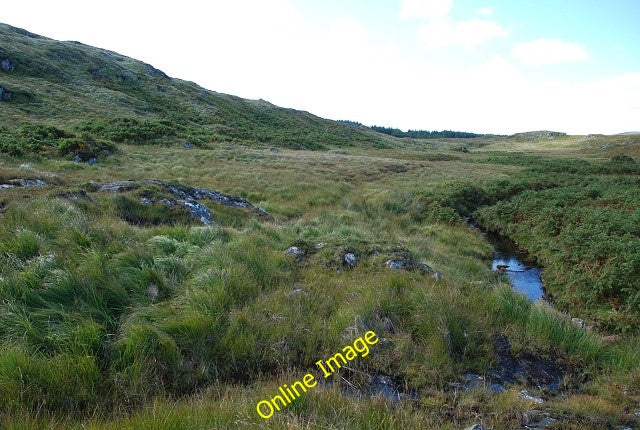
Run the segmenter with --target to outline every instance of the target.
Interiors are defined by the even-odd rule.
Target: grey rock
[[[302,288],[298,287],[296,287],[291,291],[290,295],[299,295],[310,296],[310,293]]]
[[[10,101],[12,98],[12,93],[7,90],[2,86],[0,86],[0,101]]]
[[[261,207],[252,205],[251,203],[244,199],[204,188],[197,188],[173,184],[167,184],[158,180],[145,180],[141,181],[131,180],[125,180],[106,183],[100,183],[92,182],[91,185],[99,191],[116,192],[123,192],[138,188],[142,185],[151,185],[163,187],[172,194],[178,200],[164,198],[160,200],[169,208],[173,208],[177,204],[184,207],[195,217],[199,219],[204,225],[210,225],[212,217],[210,210],[198,201],[207,199],[223,205],[235,208],[242,208],[251,210],[263,216],[267,216],[270,214]]]
[[[484,388],[486,382],[484,377],[473,373],[464,373],[463,377],[465,381],[464,388],[468,390],[471,390]]]
[[[168,75],[167,75],[162,71],[148,64],[145,64],[146,70],[149,75],[153,77],[161,77],[166,79],[170,79]]]
[[[443,277],[441,273],[440,272],[436,272],[431,276],[437,281],[443,280],[442,279]]]
[[[419,271],[422,275],[426,275],[430,273],[433,273],[433,269],[428,265],[427,264],[422,262],[417,265],[417,267]]]
[[[574,324],[580,328],[584,329],[585,327],[585,321],[579,318],[572,318],[571,320],[573,324]]]
[[[186,208],[189,213],[196,218],[197,218],[205,225],[211,225],[212,214],[208,208],[204,205],[194,200],[177,200],[177,204]]]
[[[293,256],[294,257],[299,260],[303,258],[304,254],[304,253],[301,249],[296,246],[290,246],[285,252],[289,255]]]
[[[497,383],[494,383],[489,386],[488,391],[494,393],[500,393],[505,392],[505,388],[502,385]]]
[[[274,152],[278,153],[281,152],[281,149],[276,147],[270,147],[269,150],[270,152]]]
[[[316,250],[319,250],[323,249],[326,245],[326,243],[322,242],[320,242],[316,244],[315,247]]]
[[[7,183],[15,186],[26,187],[43,187],[48,185],[45,181],[38,179],[27,179],[19,178],[17,179],[12,179],[7,181]]]
[[[183,144],[184,148],[189,149],[191,149],[195,146],[190,142],[186,142],[184,143]]]
[[[56,197],[68,199],[78,201],[93,202],[93,200],[83,191],[68,191],[66,192],[62,192],[55,195]]]
[[[464,429],[466,430],[485,430],[484,426],[483,426],[480,424],[474,424],[466,428]]]
[[[141,197],[140,200],[141,204],[145,206],[150,206],[152,205],[152,201],[149,198],[145,197]]]
[[[531,395],[527,390],[523,390],[519,392],[519,397],[526,400],[539,404],[540,404],[544,403],[544,399]]]
[[[86,162],[90,165],[95,165],[97,162],[98,161],[96,157],[94,157],[90,159]]]
[[[98,186],[98,191],[117,192],[122,192],[134,189],[138,187],[139,185],[138,181],[128,180],[118,181],[107,183],[103,183],[101,184],[93,183]]]
[[[16,185],[6,184],[0,184],[0,190],[4,189],[8,189],[16,187],[14,186]]]
[[[0,60],[0,67],[4,70],[9,72],[13,72],[15,69],[15,67],[11,61],[7,58]]]
[[[550,426],[554,424],[556,420],[557,419],[555,419],[551,417],[545,417],[538,421],[537,426],[540,427],[545,428]]]
[[[396,260],[387,260],[386,264],[390,269],[399,270],[404,269],[405,267],[404,263],[402,261]]]
[[[354,253],[350,252],[346,253],[343,257],[343,264],[348,267],[351,268],[355,267],[357,263],[357,257]]]
[[[81,157],[78,155],[76,155],[73,160],[76,163],[82,163],[83,161],[82,157]]]
[[[379,339],[379,343],[380,347],[386,348],[387,347],[393,346],[394,342],[393,341],[389,339],[384,337],[380,337]]]

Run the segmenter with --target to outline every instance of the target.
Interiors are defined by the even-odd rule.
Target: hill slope
[[[318,148],[325,145],[382,144],[385,138],[361,126],[322,119],[307,112],[281,108],[262,100],[248,100],[207,90],[193,83],[172,78],[150,65],[113,52],[70,41],[62,42],[50,39],[4,24],[0,24],[0,85],[3,89],[0,125],[14,127],[26,122],[37,123],[51,123],[62,128],[70,128],[99,119],[125,117],[154,121],[169,120],[175,123],[168,134],[200,144],[224,141],[258,142],[295,148]]]
[[[640,273],[640,198],[637,192],[640,165],[631,157],[638,148],[637,137],[520,136],[430,140],[428,144],[382,136],[394,145],[387,149],[366,129],[208,91],[168,77],[145,64],[81,44],[57,42],[4,26],[1,41],[0,147],[16,156],[0,155],[0,428],[101,429],[402,429],[637,428],[640,424],[640,294],[636,283]],[[510,287],[507,276],[491,270],[492,249],[486,238],[467,225],[469,215],[483,226],[510,236],[543,266],[543,280],[556,305],[529,301]],[[318,382],[265,420],[269,402],[311,374]],[[357,144],[343,151],[264,150],[260,142],[301,147]],[[98,151],[98,163],[73,162]],[[316,363],[338,366],[328,378]],[[375,343],[363,343],[371,331],[377,335]],[[232,140],[243,145],[215,144]]]

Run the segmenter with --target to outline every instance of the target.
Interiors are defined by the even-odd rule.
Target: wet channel
[[[509,279],[512,288],[520,292],[533,301],[543,299],[545,295],[540,269],[534,262],[527,258],[527,252],[519,247],[516,243],[509,239],[498,234],[481,230],[475,224],[471,223],[470,226],[480,232],[491,244],[494,250],[494,254],[492,264],[492,270],[505,274]]]

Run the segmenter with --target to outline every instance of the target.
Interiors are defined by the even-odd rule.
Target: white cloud
[[[474,19],[465,21],[451,22],[447,19],[438,19],[422,26],[418,30],[418,38],[428,49],[435,49],[455,45],[461,45],[470,50],[474,49],[492,39],[506,36],[507,32],[501,26],[494,22],[485,20]]]
[[[515,46],[512,51],[512,57],[526,65],[543,65],[583,61],[588,59],[589,55],[583,47],[578,44],[564,41],[559,39],[552,39],[540,38],[529,42],[524,42]]]
[[[235,0],[208,2],[183,0],[183,8],[169,7],[171,3],[158,0],[151,9],[142,2],[119,0],[89,6],[87,2],[63,0],[58,2],[23,0],[3,5],[3,21],[55,38],[72,39],[114,50],[146,61],[175,77],[191,80],[209,89],[248,98],[262,98],[281,106],[303,109],[326,118],[352,120],[407,129],[452,129],[503,134],[536,129],[552,129],[574,133],[612,133],[640,129],[640,73],[631,73],[578,83],[559,80],[545,81],[518,67],[510,52],[484,59],[479,56],[458,56],[456,63],[449,63],[440,56],[435,60],[410,44],[403,45],[388,32],[363,20],[350,17],[322,20],[301,9],[300,2],[289,0]],[[438,23],[420,32],[429,46],[461,45],[470,48],[506,34],[502,27],[488,20],[452,21],[448,14],[434,18],[432,14],[424,23]],[[402,26],[407,24],[394,19],[392,23]],[[61,11],[74,10],[73,15]],[[112,22],[118,23],[116,32]]]
[[[436,18],[446,16],[449,12],[453,4],[453,0],[403,0],[401,8],[398,13],[398,17],[406,19],[407,18]]]
[[[476,9],[476,13],[483,16],[491,16],[493,13],[493,9],[489,7],[484,7]]]

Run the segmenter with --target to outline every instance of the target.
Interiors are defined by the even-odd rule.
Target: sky
[[[72,0],[44,1],[24,0],[3,3],[0,21],[59,40],[74,40],[114,51],[150,63],[171,76],[192,81],[208,89],[252,99],[264,99],[280,106],[305,110],[325,118],[357,121],[367,125],[380,125],[403,129],[454,130],[501,134],[535,130],[563,131],[571,134],[616,133],[640,130],[640,0],[547,0],[525,1],[499,0],[292,0],[122,1],[97,2]]]

